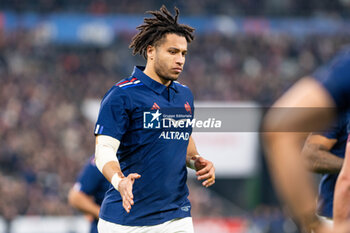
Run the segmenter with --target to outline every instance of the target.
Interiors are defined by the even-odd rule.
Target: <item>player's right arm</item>
[[[95,127],[96,144],[95,153],[96,165],[109,182],[113,185],[115,189],[119,191],[123,201],[123,208],[129,213],[132,205],[134,204],[133,200],[132,187],[135,179],[140,178],[139,174],[132,173],[125,177],[121,170],[119,162],[116,155],[120,144],[121,139],[127,130],[129,123],[129,114],[132,110],[132,102],[127,92],[117,86],[113,86],[102,100],[98,118]]]
[[[97,167],[109,182],[113,185],[115,189],[119,191],[123,201],[123,206],[125,210],[129,213],[132,205],[134,204],[133,197],[132,189],[135,179],[142,177],[136,173],[132,173],[125,177],[121,170],[119,162],[116,156],[117,151],[120,144],[119,140],[109,136],[103,135],[96,135],[95,162]]]
[[[302,152],[303,156],[305,156],[307,160],[306,162],[308,169],[316,173],[325,174],[323,173],[335,174],[339,173],[342,167],[343,159],[331,153],[330,151],[335,144],[336,144],[338,140],[334,138],[329,138],[323,135],[317,134],[310,134],[306,140]]]

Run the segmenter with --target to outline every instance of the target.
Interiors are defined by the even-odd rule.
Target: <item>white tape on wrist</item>
[[[115,173],[112,178],[111,181],[111,183],[115,189],[119,191],[119,187],[118,189],[119,184],[122,179],[117,173]]]
[[[201,156],[199,155],[195,155],[191,157],[189,161],[189,168],[194,169],[192,170],[196,170],[195,163],[195,161]]]

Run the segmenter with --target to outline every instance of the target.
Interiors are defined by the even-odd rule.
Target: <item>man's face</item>
[[[176,80],[182,71],[185,61],[185,57],[187,53],[187,42],[185,37],[174,34],[166,34],[165,36],[156,47],[154,57],[154,68],[157,75],[161,78],[167,80]]]

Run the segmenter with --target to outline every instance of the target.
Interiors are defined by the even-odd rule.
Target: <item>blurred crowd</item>
[[[281,1],[277,0],[221,0],[220,2],[212,0],[204,0],[200,1],[192,0],[146,0],[142,1],[138,0],[120,0],[116,1],[108,0],[87,0],[83,1],[77,0],[2,0],[0,7],[5,10],[13,10],[17,12],[22,12],[33,11],[45,14],[59,12],[85,12],[97,14],[123,13],[132,14],[139,14],[151,9],[157,9],[163,4],[169,7],[177,6],[183,14],[196,15],[227,14],[233,16],[264,16],[268,15],[279,16],[308,16],[315,15],[348,16],[350,15],[350,2],[347,0],[307,0],[285,0]]]
[[[104,94],[112,85],[130,74],[134,65],[141,65],[145,63],[139,56],[132,56],[128,46],[132,35],[121,35],[111,46],[104,48],[96,48],[81,46],[67,46],[36,43],[33,32],[18,30],[10,34],[0,33],[0,198],[0,215],[9,220],[18,215],[67,215],[75,213],[66,200],[67,193],[84,163],[94,150],[93,123],[86,119],[81,110],[84,100],[91,98],[102,98]],[[238,35],[231,37],[221,34],[199,35],[190,46],[184,71],[179,81],[189,86],[192,90],[196,100],[220,100],[224,101],[251,100],[267,106],[294,82],[303,75],[309,74],[318,66],[326,61],[341,47],[350,42],[348,36],[312,36],[301,38],[285,35]],[[191,184],[195,197],[193,210],[196,216],[220,215],[227,214],[227,207],[219,201],[207,201],[209,196]]]

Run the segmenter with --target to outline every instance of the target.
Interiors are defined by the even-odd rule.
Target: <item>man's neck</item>
[[[143,72],[152,79],[163,85],[167,86],[167,87],[171,84],[171,80],[166,80],[160,77],[159,76],[155,71],[155,70],[148,65],[147,64]]]

